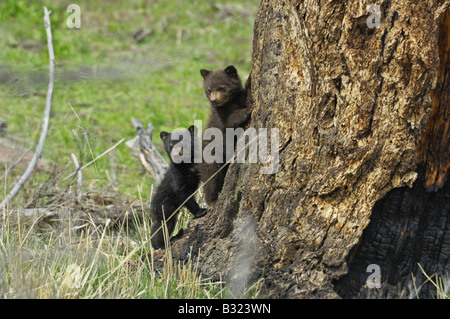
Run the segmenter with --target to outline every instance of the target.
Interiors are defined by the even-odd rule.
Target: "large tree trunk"
[[[206,218],[191,221],[185,237],[172,246],[173,255],[182,260],[200,251],[200,269],[207,276],[227,279],[233,291],[239,295],[243,290],[243,282],[247,285],[260,278],[264,279],[263,294],[273,297],[338,297],[346,280],[341,279],[349,271],[349,253],[365,239],[363,235],[371,217],[374,205],[394,188],[411,187],[416,180],[417,148],[425,131],[432,104],[431,91],[436,84],[439,63],[438,46],[438,21],[434,16],[440,4],[433,0],[335,1],[284,1],[262,0],[255,20],[251,76],[253,112],[249,127],[279,129],[279,169],[272,175],[260,174],[260,164],[231,164],[216,207]],[[377,3],[382,11],[380,28],[368,28],[367,7]],[[367,276],[366,265],[361,263],[362,268],[354,271]]]

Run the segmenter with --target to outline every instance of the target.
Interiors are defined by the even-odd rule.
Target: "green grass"
[[[55,83],[50,126],[42,157],[57,166],[56,174],[35,172],[8,209],[0,210],[0,298],[32,297],[44,298],[228,298],[232,296],[222,282],[215,282],[201,277],[193,260],[183,267],[172,261],[169,253],[161,273],[154,271],[152,256],[142,259],[150,250],[148,220],[131,230],[124,226],[118,230],[100,229],[91,221],[82,221],[88,224],[83,232],[74,234],[71,217],[55,226],[42,221],[30,222],[15,214],[16,209],[56,205],[50,193],[61,194],[73,192],[62,179],[75,170],[69,154],[75,153],[86,162],[96,157],[121,139],[130,140],[136,135],[130,118],[139,118],[145,126],[151,121],[155,128],[154,141],[162,152],[158,136],[160,131],[190,126],[196,120],[206,120],[209,114],[209,105],[203,93],[199,68],[221,68],[231,64],[236,65],[244,82],[251,68],[252,29],[258,1],[238,0],[216,1],[151,0],[77,1],[81,9],[81,29],[69,29],[65,22],[69,15],[65,8],[74,1],[5,0],[0,2],[0,115],[8,124],[8,134],[23,140],[26,147],[33,147],[39,138],[48,82],[48,50],[43,18],[43,5],[50,9],[56,66]],[[153,182],[123,143],[112,152],[84,170],[83,191],[105,191],[105,196],[118,196],[127,204],[136,198],[147,204],[151,196]],[[0,200],[9,191],[22,171],[17,167],[6,175],[5,167],[0,167]],[[260,297],[257,286],[249,289],[248,297]],[[74,139],[73,130],[80,136],[89,131],[89,139]],[[145,38],[137,38],[140,29],[148,34]],[[185,212],[180,215],[184,224],[188,218]],[[115,184],[111,187],[111,175],[116,175]]]
[[[5,0],[0,5],[0,62],[0,116],[8,120],[8,134],[23,137],[30,146],[38,139],[48,83],[48,57],[43,19],[43,4],[52,10],[51,18],[56,65],[56,75],[50,132],[42,156],[62,167],[70,163],[70,153],[77,150],[71,131],[82,125],[90,131],[94,144],[92,156],[97,156],[122,138],[128,140],[136,135],[130,121],[133,116],[141,119],[146,126],[150,121],[155,127],[155,142],[159,144],[158,131],[190,126],[196,120],[207,120],[209,107],[202,90],[202,79],[199,73],[199,68],[217,68],[232,64],[238,67],[244,82],[251,68],[251,49],[252,27],[258,1],[109,1],[105,2],[77,1],[81,9],[81,29],[70,29],[65,25],[70,13],[65,12],[70,1],[28,1]],[[140,185],[144,196],[149,195],[149,178],[142,174],[140,165],[123,143],[115,152],[118,188],[121,192],[134,196],[137,192],[136,185]],[[94,187],[101,187],[108,183],[106,171],[112,169],[106,157],[84,172]],[[150,34],[141,41],[136,41],[133,36],[140,28]]]

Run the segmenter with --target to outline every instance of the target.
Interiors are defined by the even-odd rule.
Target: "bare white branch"
[[[6,207],[9,202],[15,198],[15,197],[26,182],[35,168],[44,146],[48,131],[52,103],[54,82],[54,76],[55,60],[53,48],[51,28],[50,15],[51,11],[48,11],[46,7],[44,7],[44,19],[49,56],[49,83],[46,98],[46,103],[45,107],[41,133],[37,147],[35,152],[26,170],[17,183],[10,192],[0,204],[0,208]]]

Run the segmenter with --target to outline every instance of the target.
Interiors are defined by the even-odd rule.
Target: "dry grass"
[[[174,262],[171,257],[170,248],[166,251],[163,270],[155,270],[152,250],[149,246],[149,226],[147,221],[139,221],[138,213],[133,213],[136,224],[132,226],[126,221],[115,227],[109,227],[112,221],[107,221],[105,225],[99,226],[88,220],[81,221],[59,218],[51,226],[38,218],[32,221],[13,210],[8,211],[4,210],[1,220],[0,235],[0,298],[175,298],[209,298],[221,296],[223,289],[221,283],[212,283],[201,278],[196,262],[189,261],[184,265]]]

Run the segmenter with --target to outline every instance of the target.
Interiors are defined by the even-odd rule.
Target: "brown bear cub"
[[[222,188],[228,167],[220,168],[227,162],[226,155],[226,145],[233,142],[226,140],[226,128],[233,128],[244,127],[247,123],[250,117],[251,109],[248,99],[250,84],[250,75],[244,89],[240,78],[235,67],[231,65],[224,69],[214,70],[201,69],[200,72],[204,80],[204,91],[211,104],[211,112],[209,120],[205,129],[212,128],[217,128],[221,130],[224,139],[223,148],[223,161],[220,163],[206,163],[204,159],[199,166],[200,178],[204,184],[203,189],[206,201],[208,205],[214,205]],[[211,142],[202,138],[202,151]]]
[[[181,204],[185,207],[197,218],[204,216],[208,210],[200,208],[194,197],[190,197],[198,188],[200,180],[197,168],[194,162],[194,154],[196,142],[193,141],[197,138],[197,127],[192,125],[184,135],[177,134],[174,138],[175,134],[162,131],[160,137],[164,144],[164,148],[170,159],[170,164],[152,200],[151,205],[150,217],[152,222],[151,233],[151,244],[154,249],[165,248],[162,226],[165,220],[169,239],[175,227],[179,211]],[[173,155],[176,154],[175,144],[178,148],[178,153],[181,157],[188,148],[187,156],[190,151],[190,159],[186,160],[178,158],[176,160]],[[190,137],[188,143],[186,143],[185,137]]]

